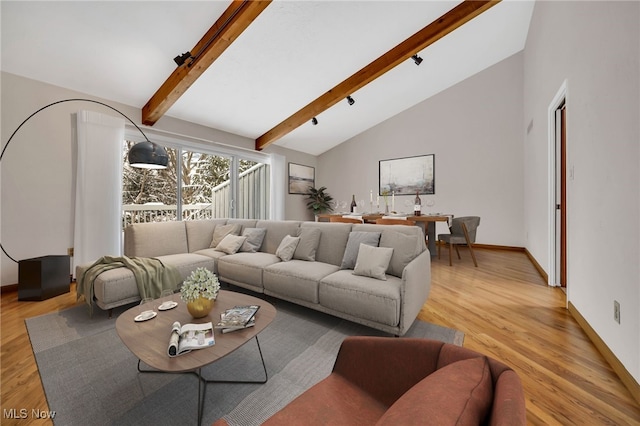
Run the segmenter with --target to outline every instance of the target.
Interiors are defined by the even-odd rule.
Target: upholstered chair
[[[475,266],[478,266],[473,248],[476,238],[476,231],[480,223],[480,217],[476,216],[468,216],[466,217],[460,217],[452,219],[452,224],[450,228],[450,234],[438,234],[438,240],[440,243],[438,246],[438,258],[440,258],[440,252],[442,243],[449,245],[449,261],[451,267],[452,265],[452,250],[454,246],[459,260],[461,259],[458,247],[458,245],[465,244],[469,247],[470,253]]]

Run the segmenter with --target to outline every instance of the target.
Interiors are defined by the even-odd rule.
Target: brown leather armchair
[[[358,336],[346,338],[342,344],[332,372],[329,376],[303,393],[266,421],[265,425],[290,425],[294,424],[317,425],[333,424],[338,425],[401,425],[409,424],[458,425],[479,424],[513,426],[526,425],[524,392],[519,376],[505,364],[463,347],[427,339]],[[214,425],[226,424],[222,419]]]

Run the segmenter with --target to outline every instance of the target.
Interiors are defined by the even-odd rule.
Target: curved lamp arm
[[[133,167],[152,169],[163,169],[167,167],[168,161],[168,156],[164,147],[150,141],[146,135],[138,125],[126,115],[117,109],[105,103],[95,100],[80,98],[73,98],[56,101],[44,106],[34,112],[25,119],[13,132],[4,146],[0,155],[1,162],[5,152],[16,133],[33,117],[40,112],[50,107],[61,103],[81,101],[98,104],[108,108],[122,116],[127,120],[144,136],[145,140],[134,145],[130,150],[128,156],[129,163]],[[0,247],[6,256],[13,261],[19,263],[11,256],[10,256],[0,242]]]

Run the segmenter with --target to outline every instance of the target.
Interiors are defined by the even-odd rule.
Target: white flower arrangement
[[[216,299],[220,288],[220,284],[217,276],[207,269],[203,267],[198,267],[183,283],[181,289],[181,299],[186,302],[192,302],[201,297],[212,300]]]

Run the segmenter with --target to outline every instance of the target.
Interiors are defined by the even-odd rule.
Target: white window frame
[[[276,176],[284,176],[284,162],[279,159],[277,155],[264,153],[206,140],[172,133],[155,129],[142,128],[149,139],[158,144],[165,147],[179,150],[179,156],[186,150],[231,158],[230,177],[233,197],[230,209],[231,213],[230,217],[236,217],[235,205],[238,195],[238,163],[240,159],[248,160],[270,165],[270,210],[268,219],[277,219],[283,217],[284,207],[284,198],[278,195],[276,183],[280,181]],[[138,129],[131,125],[125,125],[125,139],[134,142],[139,142],[145,139]],[[177,181],[177,202],[178,212],[182,211],[181,190],[181,182]],[[181,162],[177,162],[177,177],[181,172]]]

